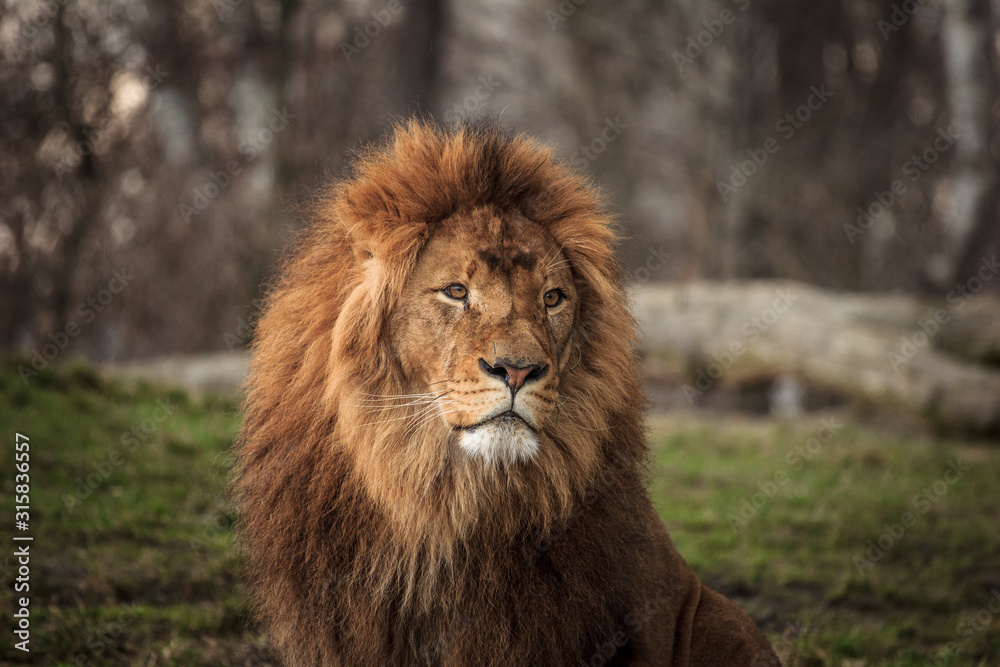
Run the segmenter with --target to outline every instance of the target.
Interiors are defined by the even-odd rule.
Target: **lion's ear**
[[[355,261],[359,266],[365,266],[366,264],[374,259],[374,252],[369,242],[363,241],[355,241],[352,245],[352,250]]]
[[[430,227],[424,216],[416,216],[403,210],[392,192],[373,180],[366,180],[345,185],[339,191],[333,203],[333,216],[350,240],[356,261],[360,264],[373,256],[390,265],[395,265],[412,257],[429,235]]]
[[[331,335],[330,363],[331,367],[329,377],[338,378],[337,383],[353,387],[371,382],[388,367],[383,331],[391,304],[387,275],[382,261],[377,257],[369,255],[360,265],[363,269],[363,277],[350,292],[338,316]],[[329,386],[328,392],[338,392],[344,390],[343,386]]]

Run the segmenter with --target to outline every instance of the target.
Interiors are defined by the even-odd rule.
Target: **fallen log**
[[[895,404],[923,415],[940,424],[972,432],[1000,433],[1000,369],[969,359],[994,359],[1000,346],[1000,300],[989,294],[968,295],[961,300],[941,298],[938,303],[905,296],[831,292],[797,282],[716,283],[706,282],[641,286],[633,291],[634,309],[642,330],[641,348],[650,365],[669,367],[686,378],[684,391],[697,397],[729,382],[764,373],[796,376],[804,382],[875,402]]]

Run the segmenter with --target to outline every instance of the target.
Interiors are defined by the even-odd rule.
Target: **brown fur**
[[[641,419],[643,400],[633,352],[634,330],[614,253],[615,233],[591,188],[524,136],[507,137],[492,127],[463,127],[451,132],[414,120],[398,129],[390,143],[360,155],[352,177],[340,183],[315,209],[315,221],[285,264],[256,331],[235,486],[254,611],[277,652],[288,665],[343,665],[778,664],[762,634],[734,604],[702,586],[674,549],[648,498],[643,470],[647,454]],[[496,356],[537,362],[549,372],[523,390],[525,419],[538,428],[538,451],[525,461],[484,461],[456,446],[457,435],[483,417],[508,389],[478,370],[477,359]],[[445,270],[463,274],[473,295],[465,308],[441,295],[435,280]],[[542,284],[562,286],[569,296],[549,311],[534,301]]]

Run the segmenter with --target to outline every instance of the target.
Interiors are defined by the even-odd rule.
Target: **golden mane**
[[[632,345],[635,331],[614,252],[615,230],[591,185],[551,158],[550,151],[524,136],[508,136],[490,124],[446,130],[422,120],[398,127],[389,141],[358,154],[353,173],[313,206],[311,224],[281,267],[255,332],[234,487],[254,611],[274,646],[289,664],[458,663],[474,655],[480,664],[556,664],[572,661],[602,637],[593,628],[614,629],[641,591],[655,584],[641,549],[656,518],[648,499],[643,472],[646,453],[641,421],[642,396]],[[410,428],[415,407],[378,399],[413,391],[387,343],[388,321],[423,245],[447,217],[480,207],[517,212],[545,227],[570,262],[580,301],[580,317],[573,330],[576,365],[562,372],[559,417],[546,431],[552,442],[530,466],[485,467],[444,454],[436,430]],[[641,646],[637,638],[619,657]]]

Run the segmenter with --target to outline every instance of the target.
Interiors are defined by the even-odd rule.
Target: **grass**
[[[195,402],[183,393],[144,385],[126,386],[105,381],[83,366],[42,373],[25,384],[9,362],[0,366],[0,423],[6,425],[2,487],[5,506],[4,534],[11,530],[11,506],[14,493],[13,458],[15,431],[30,437],[31,511],[31,655],[13,649],[9,640],[14,601],[11,579],[17,576],[10,548],[0,555],[0,608],[4,629],[3,664],[68,665],[136,664],[165,665],[251,664],[261,651],[261,639],[245,631],[247,624],[238,585],[238,565],[232,550],[232,514],[222,491],[229,466],[227,452],[239,425],[236,402],[211,398]]]
[[[720,423],[682,419],[651,419],[655,449],[654,500],[680,552],[707,583],[737,599],[768,633],[786,664],[847,665],[965,665],[1000,665],[1000,592],[989,609],[994,590],[1000,591],[1000,447],[939,440],[897,437],[855,426],[835,417],[831,429],[819,417],[795,423],[733,421]]]
[[[790,423],[677,417],[649,420],[656,467],[652,485],[654,500],[682,554],[706,582],[740,602],[768,633],[787,665],[929,665],[991,665],[1000,663],[1000,596],[990,609],[991,590],[1000,590],[1000,448],[925,438],[903,438],[851,425],[837,416],[825,432],[818,417]],[[16,651],[5,638],[0,656],[5,664],[66,665],[138,664],[147,665],[267,664],[262,640],[248,629],[231,534],[232,514],[222,491],[230,463],[227,452],[240,422],[235,402],[211,398],[196,400],[173,390],[103,381],[85,366],[46,372],[23,383],[10,362],[0,365],[0,421],[11,444],[16,431],[31,437],[31,655]],[[8,547],[0,557],[0,609],[7,638],[13,623],[15,567]],[[9,509],[14,491],[12,447],[4,447],[1,487]],[[957,641],[947,662],[943,651]],[[7,509],[4,532],[14,518]]]

